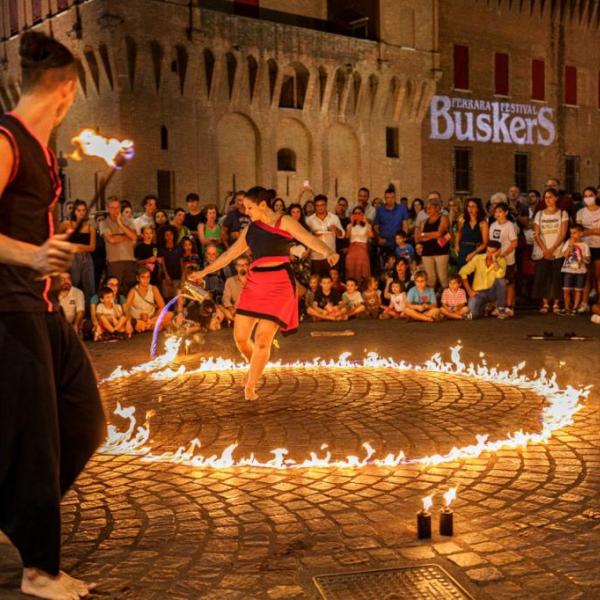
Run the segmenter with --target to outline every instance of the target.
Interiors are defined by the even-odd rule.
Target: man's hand
[[[467,293],[470,299],[477,296],[477,292],[473,289],[472,288],[468,290]]]
[[[187,275],[187,279],[191,280],[194,283],[198,285],[203,286],[205,277],[203,271],[196,271],[198,272],[193,272]]]
[[[76,251],[76,245],[72,244],[67,241],[69,233],[53,236],[32,253],[31,267],[43,275],[47,275],[67,271],[71,265]]]

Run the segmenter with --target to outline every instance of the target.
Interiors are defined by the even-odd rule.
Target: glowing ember
[[[194,440],[186,447],[181,447],[174,452],[155,454],[147,446],[149,435],[148,422],[136,428],[135,407],[124,409],[119,405],[114,413],[130,421],[124,432],[109,425],[108,438],[100,451],[111,454],[141,455],[145,461],[182,464],[194,467],[218,469],[247,466],[259,468],[280,469],[319,467],[356,469],[368,466],[395,467],[402,465],[435,465],[478,457],[485,453],[492,453],[505,449],[524,448],[528,445],[548,442],[554,432],[572,424],[574,415],[582,408],[582,402],[589,394],[590,387],[577,389],[570,386],[561,389],[556,381],[556,375],[549,375],[543,370],[532,379],[523,374],[524,362],[507,370],[489,367],[484,359],[477,365],[463,363],[460,356],[461,346],[451,348],[451,362],[444,362],[438,353],[421,365],[412,365],[403,361],[399,362],[370,353],[361,361],[350,361],[350,353],[344,353],[336,360],[324,360],[317,358],[308,362],[283,363],[279,362],[269,363],[268,369],[390,369],[394,370],[441,373],[470,378],[532,390],[545,398],[546,403],[541,416],[541,429],[538,433],[520,431],[508,433],[504,439],[490,441],[487,434],[476,435],[476,444],[451,449],[448,453],[408,459],[401,450],[375,459],[376,450],[367,442],[363,443],[364,456],[349,455],[342,459],[335,459],[325,445],[319,453],[311,452],[308,458],[299,462],[289,457],[286,448],[271,449],[272,459],[262,462],[253,455],[239,458],[233,457],[237,444],[230,445],[219,455],[204,456],[199,451],[202,442]],[[203,358],[198,368],[188,371],[183,364],[174,369],[170,365],[176,358],[182,341],[178,337],[167,340],[165,353],[150,361],[127,370],[118,367],[105,381],[111,381],[147,372],[153,380],[166,380],[183,375],[211,372],[230,372],[247,370],[247,365],[220,358]],[[456,488],[445,493],[447,506],[455,498]]]
[[[451,503],[456,497],[457,488],[455,486],[454,488],[450,488],[447,492],[443,494],[444,502],[444,507],[448,509]]]
[[[431,496],[427,496],[422,499],[423,507],[423,511],[427,513],[432,506],[433,504],[433,496],[429,495]]]
[[[115,138],[107,138],[100,135],[91,129],[83,129],[79,135],[71,140],[73,144],[77,146],[75,151],[69,156],[75,160],[82,160],[83,155],[92,156],[101,158],[111,167],[120,168],[117,158],[119,156],[126,160],[131,159],[135,152],[132,140],[124,140],[120,141]]]

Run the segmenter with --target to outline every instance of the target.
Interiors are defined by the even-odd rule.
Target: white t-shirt
[[[123,309],[121,305],[115,303],[110,309],[100,301],[97,305],[96,312],[97,317],[105,317],[114,322],[120,318],[123,314]]]
[[[358,242],[367,244],[369,238],[368,234],[371,229],[371,225],[367,223],[363,226],[359,225],[355,225],[351,226],[350,238],[350,242],[353,243]]]
[[[338,237],[343,237],[343,229],[340,221],[337,215],[328,212],[324,219],[320,219],[316,214],[316,213],[306,218],[306,224],[312,233],[321,239],[334,253],[336,249],[336,234],[330,231],[329,228],[332,224],[339,229],[342,234]],[[327,257],[313,251],[311,251],[311,260],[323,260]]]
[[[77,312],[85,312],[85,300],[83,291],[75,287],[71,287],[69,293],[61,299],[59,295],[59,301],[66,319],[70,324],[74,324]]]
[[[568,221],[568,212],[559,210],[553,213],[544,210],[536,213],[534,220],[534,224],[538,226],[539,230],[539,234],[546,248],[548,248],[556,244],[560,236],[562,224]],[[536,260],[543,258],[543,249],[536,243],[534,243],[532,258]],[[553,252],[554,259],[562,257],[562,243]]]
[[[342,296],[342,300],[345,304],[351,308],[355,308],[361,304],[364,304],[364,300],[360,291],[356,290],[354,293],[344,292]]]
[[[584,242],[580,242],[574,244],[568,255],[566,256],[561,270],[566,273],[581,274],[585,274],[587,271],[587,265],[590,261],[590,250],[588,244]],[[569,240],[562,245],[561,254],[564,254],[569,248]]]
[[[400,294],[390,294],[390,307],[397,312],[404,312],[407,302],[407,296],[405,292],[401,292]]]
[[[586,229],[600,229],[600,208],[593,211],[589,210],[586,206],[577,212],[576,217],[576,222],[581,225]],[[596,235],[585,235],[585,243],[591,248],[600,248],[600,236]]]
[[[512,242],[518,239],[517,225],[511,221],[507,221],[503,224],[494,221],[489,230],[489,239],[500,242],[501,244],[501,251],[503,254]],[[513,251],[506,255],[505,258],[507,266],[514,265],[515,263],[515,251]]]
[[[149,216],[144,213],[140,216],[134,219],[133,222],[137,234],[140,235],[143,227],[148,226],[156,227],[156,225],[153,217]]]

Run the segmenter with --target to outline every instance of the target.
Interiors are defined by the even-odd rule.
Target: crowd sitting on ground
[[[533,189],[524,194],[515,186],[493,195],[485,204],[479,197],[451,198],[445,205],[439,193],[430,192],[425,199],[398,198],[392,185],[371,202],[369,189],[361,188],[354,203],[340,196],[331,212],[328,198],[305,187],[290,206],[271,189],[273,210],[293,217],[340,255],[340,262],[332,269],[324,256],[313,253],[297,241],[290,244],[290,259],[295,278],[301,318],[305,321],[339,321],[353,319],[389,319],[428,322],[447,320],[468,320],[491,315],[504,320],[515,316],[515,305],[524,310],[534,305],[540,313],[572,316],[592,312],[592,322],[600,324],[600,201],[596,187],[586,187],[581,195],[562,192],[558,179],[548,178],[543,194]],[[249,222],[243,207],[243,190],[229,196],[224,212],[216,204],[201,205],[199,194],[191,193],[186,196],[187,211],[178,207],[172,214],[157,207],[158,197],[149,194],[142,200],[142,213],[134,219],[131,203],[114,197],[108,199],[106,212],[97,212],[72,239],[79,249],[70,272],[60,275],[59,299],[65,315],[81,335],[97,341],[120,339],[154,329],[164,304],[176,296],[190,273],[212,262],[237,239]],[[202,303],[180,297],[161,321],[161,327],[181,336],[211,331],[233,324],[237,301],[251,266],[251,257],[245,255],[223,270],[208,276],[203,285],[210,294]],[[86,215],[86,203],[78,200],[65,206],[68,215],[60,227],[67,232]]]

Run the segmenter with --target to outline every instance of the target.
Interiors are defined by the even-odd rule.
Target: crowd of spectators
[[[361,188],[354,203],[340,196],[333,204],[326,196],[304,187],[295,203],[288,205],[271,190],[274,211],[289,215],[340,255],[339,263],[331,269],[325,257],[294,241],[290,244],[290,258],[297,284],[299,307],[303,321],[336,321],[352,319],[401,319],[412,321],[468,320],[488,316],[506,319],[515,317],[515,311],[532,309],[563,316],[593,313],[592,322],[600,323],[600,202],[596,187],[586,187],[582,194],[565,194],[557,179],[549,178],[542,193],[532,189],[523,194],[516,186],[495,194],[486,202],[477,197],[444,199],[435,191],[420,199],[398,198],[393,187],[386,189],[381,198],[372,199],[368,188]],[[98,212],[73,239],[79,249],[70,273],[60,275],[59,299],[66,317],[81,335],[97,341],[119,339],[153,329],[166,302],[177,296],[188,275],[213,261],[235,241],[250,222],[243,205],[244,191],[230,195],[222,212],[216,204],[201,204],[199,195],[191,192],[186,198],[187,211],[179,207],[172,212],[157,208],[158,200],[151,194],[142,199],[140,215],[134,218],[131,203],[111,196],[104,212]],[[237,302],[251,265],[251,257],[244,255],[230,266],[207,277],[204,285],[210,296],[201,303],[181,297],[162,320],[162,327],[183,335],[216,330],[233,323]],[[68,232],[86,213],[85,201],[70,202],[61,229]]]

